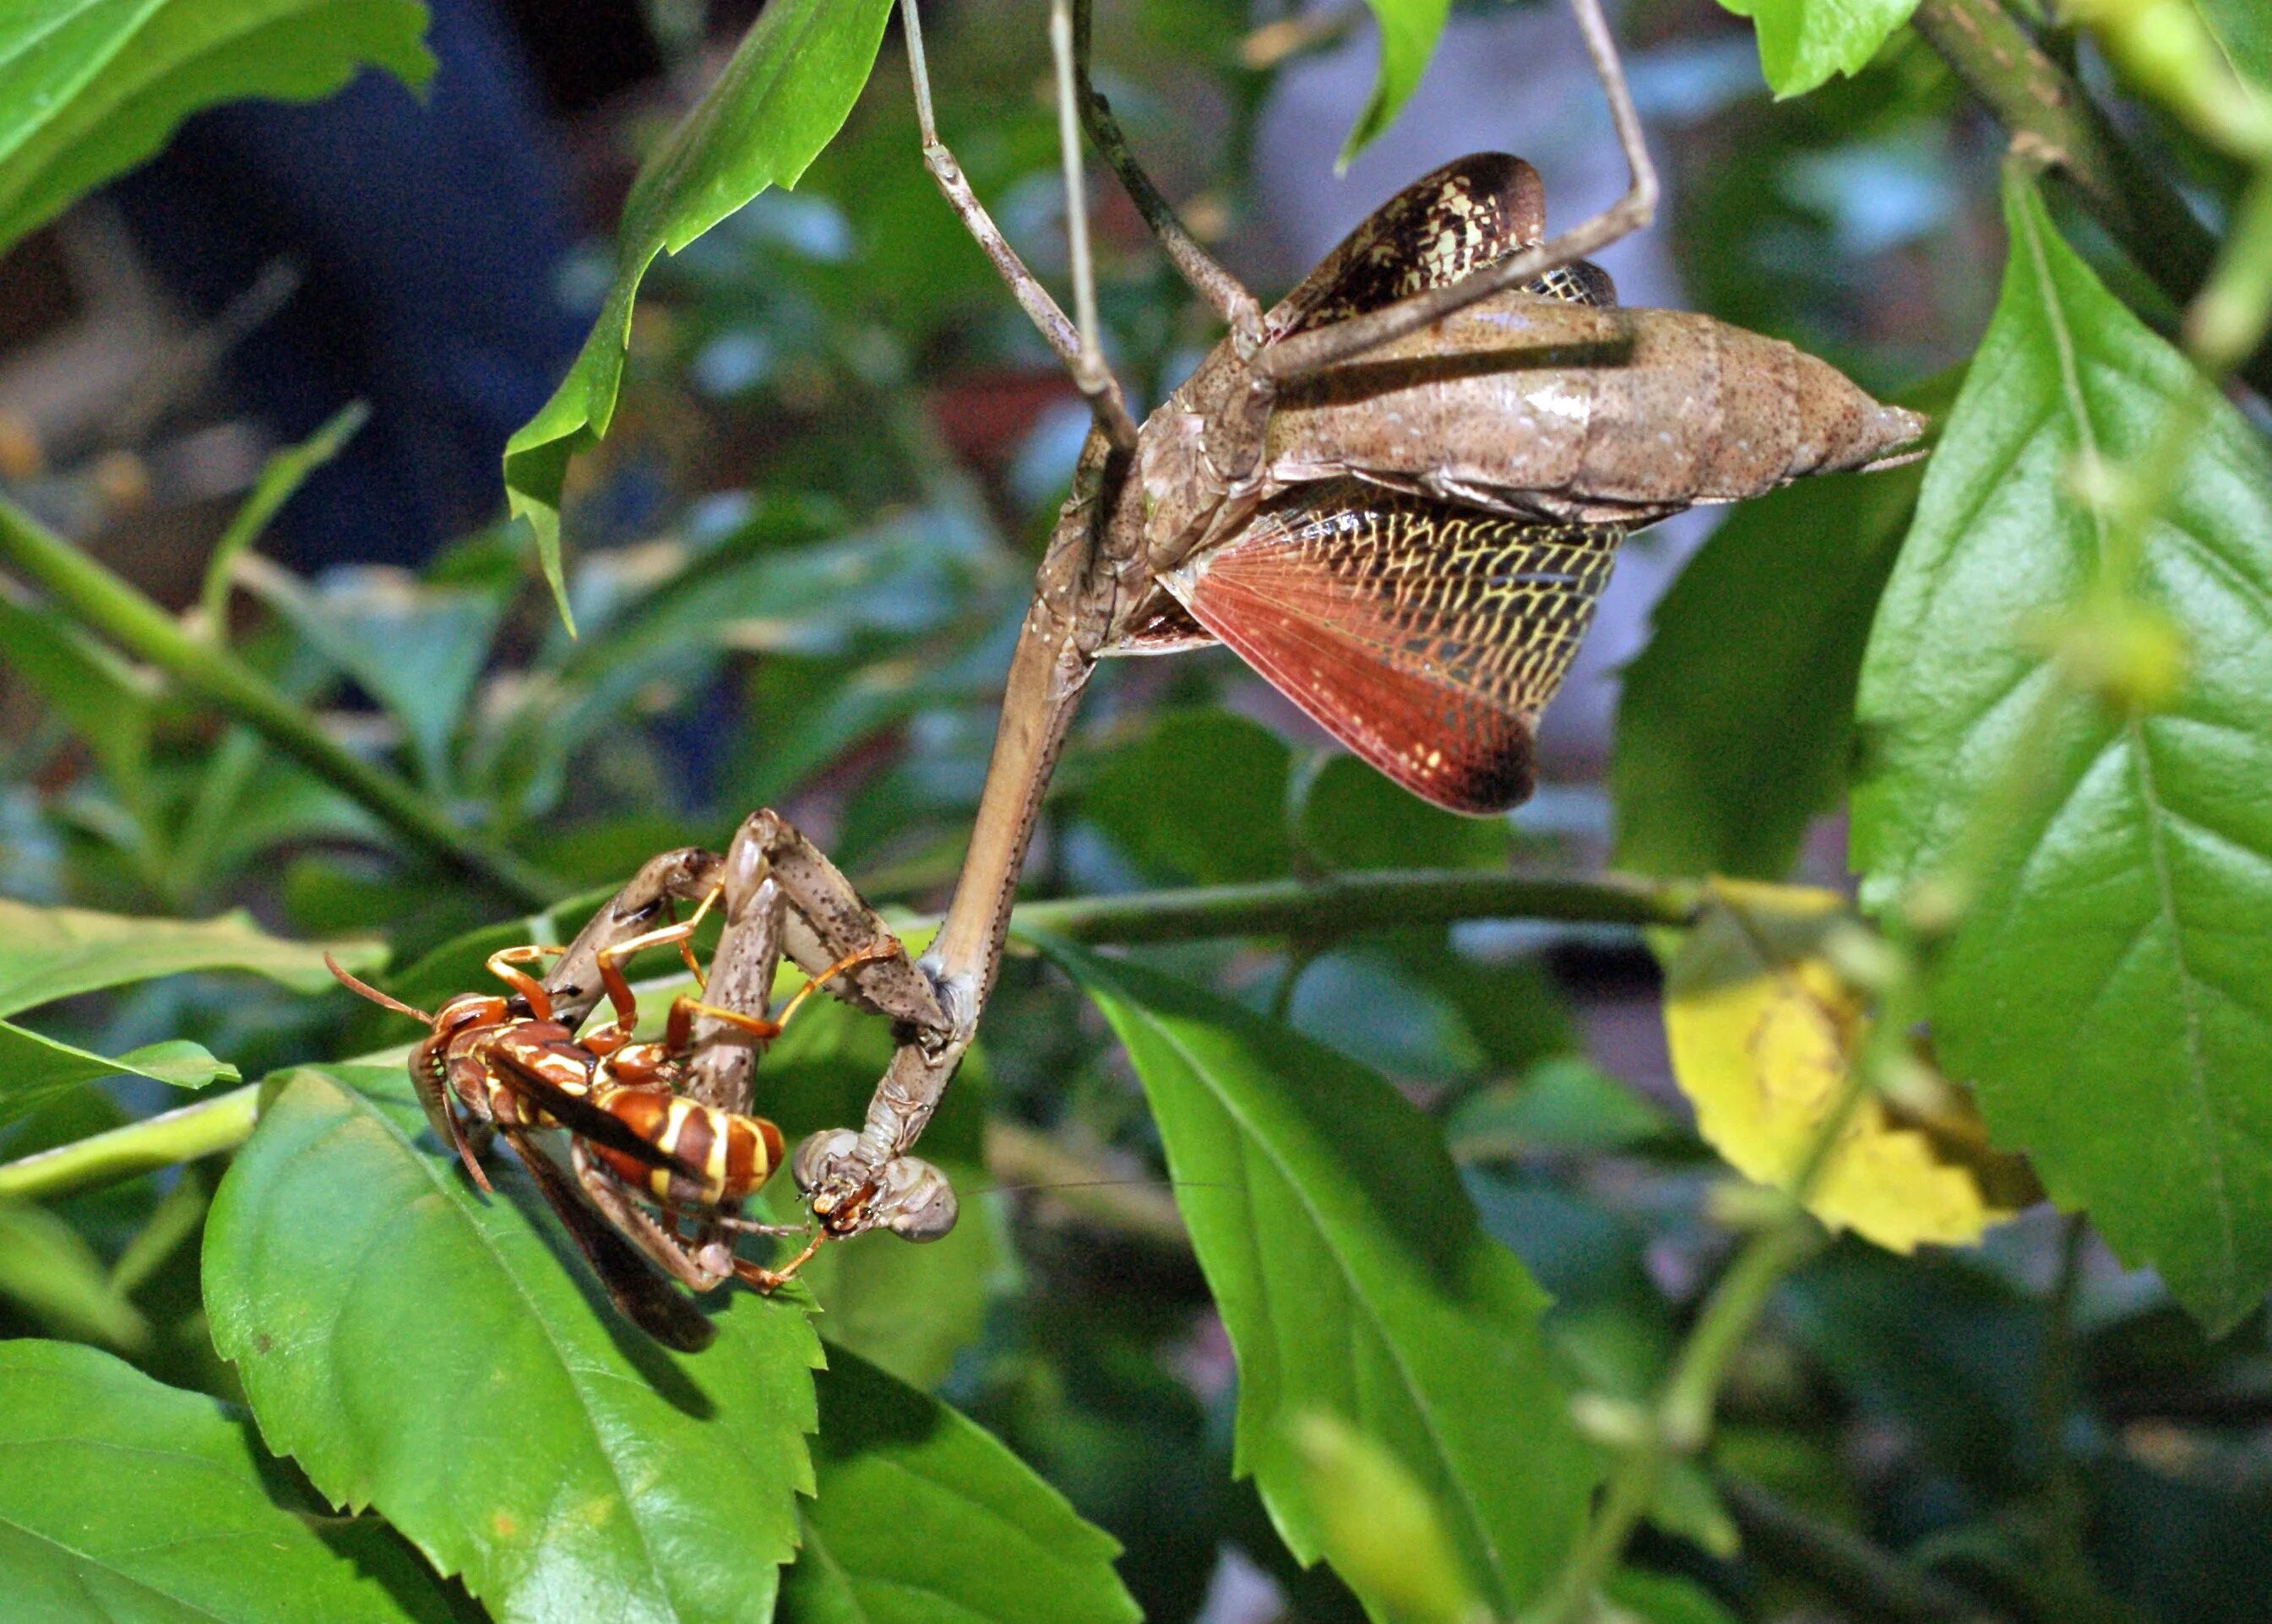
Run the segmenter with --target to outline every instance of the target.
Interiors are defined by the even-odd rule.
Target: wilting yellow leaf
[[[1670,958],[1663,1009],[1674,1076],[1695,1106],[1700,1131],[1731,1166],[1755,1181],[1789,1188],[1868,1027],[1862,1004],[1825,959],[1823,943],[1844,914],[1842,898],[1824,890],[1715,881],[1704,913]],[[1921,1242],[1967,1244],[2032,1197],[2031,1181],[2021,1166],[1988,1150],[1969,1101],[1952,1088],[1945,1114],[1917,1120],[1872,1096],[1857,1109],[1807,1203],[1818,1218],[1906,1253]]]

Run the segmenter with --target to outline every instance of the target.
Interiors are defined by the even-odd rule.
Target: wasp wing
[[[707,1177],[707,1170],[680,1158],[642,1136],[619,1118],[602,1109],[586,1097],[564,1089],[533,1069],[515,1063],[510,1053],[499,1052],[494,1056],[498,1068],[509,1077],[509,1086],[570,1132],[655,1169],[683,1173],[698,1181]]]
[[[680,1352],[699,1352],[714,1338],[715,1328],[697,1307],[654,1271],[634,1248],[587,1206],[557,1165],[523,1130],[505,1128],[501,1130],[518,1154],[541,1194],[567,1230],[618,1311],[660,1343]]]
[[[1536,716],[1560,684],[1611,573],[1621,529],[1525,522],[1343,479],[1304,489],[1269,505],[1241,532],[1170,574],[1164,584],[1195,619],[1353,751],[1408,789],[1455,812],[1490,814],[1527,799],[1535,785],[1534,733]]]

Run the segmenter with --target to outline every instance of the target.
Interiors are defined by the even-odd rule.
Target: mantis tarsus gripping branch
[[[1582,257],[1651,220],[1657,183],[1598,0],[1572,0],[1632,173],[1630,190],[1611,208],[1547,241],[1538,176],[1521,160],[1488,153],[1446,166],[1393,198],[1268,311],[1185,232],[1138,164],[1088,74],[1089,0],[1053,0],[1050,29],[1061,112],[1075,319],[1069,319],[998,231],[937,131],[916,0],[901,0],[924,160],[943,193],[1091,404],[1094,419],[1020,632],[969,850],[945,920],[919,965],[893,962],[893,1002],[900,1044],[862,1127],[807,1139],[792,1165],[814,1213],[829,1233],[848,1234],[890,1218],[880,1194],[910,1182],[904,1164],[968,1046],[995,979],[1018,875],[1050,771],[1096,659],[1224,642],[1364,758],[1418,793],[1461,811],[1497,811],[1530,793],[1534,720],[1566,668],[1624,532],[1701,502],[1732,501],[1811,473],[1882,466],[1919,436],[1919,419],[1872,400],[1829,367],[1780,343],[1685,312],[1615,309],[1609,279]],[[1101,354],[1075,124],[1083,125],[1183,276],[1230,330],[1190,377],[1139,426]],[[797,913],[866,914],[856,894],[815,853],[803,859]]]

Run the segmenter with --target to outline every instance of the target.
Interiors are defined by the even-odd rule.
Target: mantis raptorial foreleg
[[[722,860],[714,853],[695,846],[665,852],[645,863],[611,901],[598,911],[573,939],[543,981],[554,1017],[573,1029],[596,1005],[603,992],[599,960],[602,950],[613,950],[655,927],[672,902],[697,905],[717,886]]]

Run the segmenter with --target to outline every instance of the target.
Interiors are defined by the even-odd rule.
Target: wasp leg
[[[684,954],[687,943],[722,891],[722,885],[714,885],[705,895],[692,917],[684,922],[674,923],[599,949],[594,955],[599,977],[613,1010],[612,1019],[583,1039],[586,1047],[602,1055],[612,1054],[632,1039],[638,1017],[637,1002],[621,965],[648,948],[676,943]]]
[[[506,983],[527,1005],[533,1017],[541,1021],[553,1019],[553,1007],[549,993],[542,983],[514,965],[539,963],[544,957],[565,954],[567,949],[553,945],[526,944],[501,950],[487,957],[486,965],[490,973]]]

